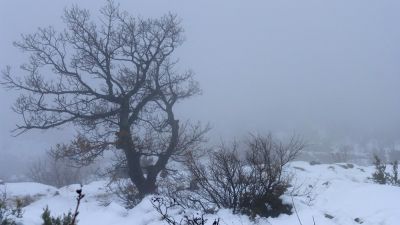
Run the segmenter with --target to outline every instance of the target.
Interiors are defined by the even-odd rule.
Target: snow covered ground
[[[350,166],[343,164],[329,164],[311,165],[306,162],[293,162],[288,169],[296,178],[294,182],[295,189],[284,196],[285,201],[293,202],[303,225],[312,225],[314,220],[316,225],[350,225],[354,224],[373,225],[400,225],[400,187],[381,185],[372,183],[369,179],[373,171],[373,167]],[[81,205],[78,225],[148,225],[159,225],[167,223],[160,220],[160,216],[152,207],[149,196],[134,208],[129,210],[125,209],[105,187],[106,181],[97,181],[84,186],[83,190],[86,195]],[[32,196],[35,201],[24,208],[24,216],[20,221],[27,225],[41,225],[41,220],[40,216],[44,208],[48,205],[53,215],[62,215],[75,207],[75,191],[80,185],[73,185],[57,189],[50,186],[34,183],[8,183],[0,186],[0,190],[6,188],[9,197],[15,197]],[[259,218],[251,222],[246,216],[234,215],[228,210],[221,210],[215,215],[207,215],[210,225],[215,218],[220,218],[220,225],[239,225],[255,223],[269,225],[293,225],[300,224],[295,213],[291,215],[282,215],[277,218]]]

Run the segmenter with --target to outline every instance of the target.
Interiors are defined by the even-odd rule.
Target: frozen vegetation
[[[220,224],[268,224],[277,225],[300,224],[299,218],[302,224],[316,224],[329,225],[333,224],[397,225],[400,220],[400,206],[398,200],[400,196],[400,187],[373,183],[370,177],[375,169],[371,166],[367,167],[350,164],[320,164],[312,165],[307,162],[295,161],[286,170],[294,175],[293,187],[288,190],[283,197],[285,202],[294,203],[293,213],[289,215],[281,215],[275,218],[256,218],[252,221],[246,216],[234,214],[228,209],[220,209],[214,214],[206,214],[207,223],[212,223],[215,219],[220,218]],[[78,220],[78,225],[126,225],[130,224],[141,225],[150,225],[167,224],[152,206],[151,201],[151,196],[146,197],[135,207],[131,209],[126,209],[117,197],[106,188],[107,180],[90,183],[82,187],[86,196],[81,204]],[[55,217],[74,209],[75,203],[76,189],[80,188],[80,185],[72,185],[60,188],[34,183],[24,183],[5,183],[0,186],[2,190],[7,190],[8,198],[16,198],[31,199],[28,205],[23,208],[23,217],[17,220],[27,225],[42,225],[41,214],[47,205]],[[179,219],[184,211],[177,209],[170,211],[172,217]],[[195,211],[186,210],[185,213],[195,214]]]

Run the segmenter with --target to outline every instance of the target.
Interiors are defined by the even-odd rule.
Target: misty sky
[[[179,106],[179,114],[183,117],[210,123],[212,127],[211,136],[216,139],[241,135],[250,132],[281,132],[318,133],[336,138],[383,138],[391,141],[400,139],[400,1],[371,0],[299,1],[295,0],[257,1],[209,0],[205,1],[121,0],[121,7],[134,15],[146,17],[158,17],[170,11],[178,14],[185,30],[186,42],[176,53],[182,69],[192,69],[203,90],[203,95],[191,99]],[[1,0],[0,5],[0,68],[10,64],[16,73],[25,56],[11,44],[18,39],[21,33],[32,33],[37,27],[51,25],[63,29],[61,18],[63,8],[77,2],[82,8],[90,8],[96,13],[104,1]],[[14,138],[9,135],[19,119],[10,108],[17,93],[0,89],[0,151],[33,153],[47,148],[52,144],[68,140],[74,132],[70,129],[47,132],[33,132]]]

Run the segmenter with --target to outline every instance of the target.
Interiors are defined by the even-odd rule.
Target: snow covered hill
[[[216,215],[207,215],[208,221],[212,221],[216,218],[220,218],[220,225],[239,225],[255,223],[269,225],[293,225],[300,224],[296,215],[298,215],[303,225],[310,225],[314,224],[321,225],[350,225],[354,224],[373,225],[400,225],[400,187],[381,185],[372,183],[369,179],[373,171],[373,167],[365,167],[349,164],[329,164],[311,165],[306,162],[293,162],[288,169],[295,177],[293,188],[284,196],[284,200],[294,204],[298,214],[286,215],[282,215],[277,218],[258,218],[254,221],[250,221],[246,216],[234,215],[228,210],[220,210]],[[167,223],[160,220],[160,215],[154,210],[148,197],[133,209],[128,210],[123,207],[116,197],[105,188],[106,181],[97,181],[84,186],[83,190],[86,195],[80,209],[79,220],[79,225],[148,225],[159,225]],[[23,197],[30,196],[33,202],[24,208],[24,215],[20,222],[27,225],[41,225],[40,215],[48,205],[53,215],[62,215],[75,207],[75,191],[80,185],[73,185],[57,189],[50,186],[34,183],[7,183],[0,186],[0,190],[6,189],[9,197]]]

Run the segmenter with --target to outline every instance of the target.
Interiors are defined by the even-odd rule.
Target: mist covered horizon
[[[400,63],[400,29],[397,24],[400,19],[400,2],[396,1],[300,1],[254,1],[244,4],[240,1],[203,1],[199,2],[177,1],[123,1],[118,1],[123,9],[134,15],[145,17],[159,17],[168,12],[176,13],[182,20],[186,41],[177,51],[175,56],[180,59],[179,69],[192,69],[196,74],[195,78],[199,81],[203,94],[181,103],[178,108],[179,118],[211,124],[212,129],[209,136],[213,142],[234,137],[241,137],[251,132],[271,132],[281,135],[297,133],[312,141],[327,140],[339,143],[365,143],[374,141],[387,145],[400,143]],[[16,73],[22,72],[17,68],[24,62],[25,56],[11,42],[19,40],[20,34],[32,33],[39,27],[52,25],[57,29],[65,28],[61,20],[64,7],[77,3],[81,8],[89,8],[95,14],[105,1],[26,1],[1,1],[0,6],[0,27],[3,32],[0,38],[0,68],[10,65]],[[10,108],[18,93],[0,88],[0,97],[2,104],[0,122],[0,152],[9,152],[22,158],[41,153],[56,143],[68,141],[74,133],[73,128],[43,132],[34,131],[12,138],[10,131],[20,119]]]

